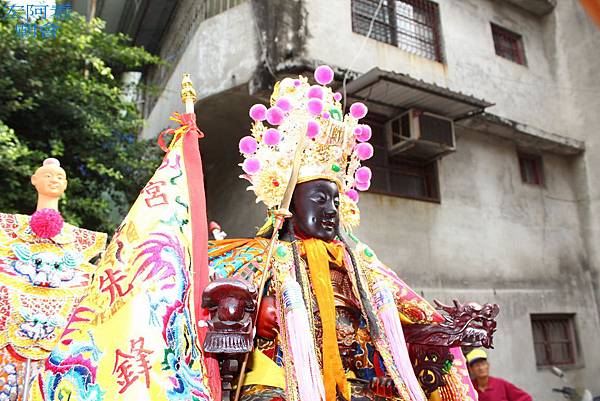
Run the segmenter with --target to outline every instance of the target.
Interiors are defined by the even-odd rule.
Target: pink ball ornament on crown
[[[307,97],[312,99],[313,98],[321,99],[322,100],[324,96],[324,91],[322,87],[317,85],[312,85],[307,92]]]
[[[350,189],[346,191],[346,195],[353,201],[356,203],[357,203],[359,199],[359,195],[358,192],[354,189]]]
[[[334,72],[331,67],[330,67],[326,65],[322,65],[318,67],[317,67],[314,73],[315,80],[320,84],[322,85],[326,85],[330,83],[333,79],[334,77]]]
[[[312,98],[308,100],[307,104],[307,108],[309,112],[312,116],[315,116],[320,115],[323,110],[323,104],[322,100],[316,98]]]
[[[263,140],[266,145],[272,146],[276,145],[280,142],[281,138],[281,134],[278,130],[273,128],[268,128],[265,132],[263,136]]]
[[[371,144],[367,143],[359,143],[355,148],[358,159],[362,161],[369,159],[373,156],[374,150]]]
[[[319,133],[320,131],[320,127],[318,122],[314,120],[310,120],[307,124],[307,128],[306,133],[307,137],[311,139],[315,138]]]
[[[369,189],[370,185],[370,181],[366,181],[368,182],[356,182],[355,185],[356,188],[361,191],[366,191]]]
[[[272,125],[280,125],[283,121],[285,116],[284,112],[281,108],[277,106],[273,106],[266,111],[266,118],[268,123]]]
[[[301,85],[301,81],[299,79],[295,79],[293,82],[293,83],[295,87],[299,87]]]
[[[276,106],[277,106],[283,110],[285,112],[287,112],[291,110],[292,109],[292,105],[290,99],[287,97],[282,97],[276,101]]]
[[[372,135],[372,131],[370,126],[365,124],[361,125],[360,126],[361,130],[357,135],[355,131],[355,136],[358,141],[360,142],[364,142],[368,141],[371,137]]]
[[[368,110],[367,106],[360,102],[359,102],[352,104],[350,107],[350,112],[351,116],[357,119],[360,119],[365,117],[368,112]]]
[[[260,170],[261,166],[260,162],[258,159],[252,158],[248,158],[243,162],[242,167],[243,171],[248,174],[252,175],[256,173]]]
[[[342,94],[339,92],[335,92],[333,95],[334,100],[340,102],[342,98]]]
[[[330,118],[330,113],[328,112],[323,112],[321,116],[322,118],[326,120]]]
[[[246,154],[251,154],[255,152],[257,148],[257,142],[255,138],[251,136],[244,136],[239,142],[239,149],[241,153]]]
[[[249,116],[255,121],[262,121],[266,119],[266,114],[267,110],[266,106],[265,106],[261,104],[255,104],[250,108],[249,112]]]
[[[365,166],[358,168],[355,174],[355,179],[356,183],[365,183],[370,182],[370,181],[372,177],[372,172],[370,168],[368,167]]]

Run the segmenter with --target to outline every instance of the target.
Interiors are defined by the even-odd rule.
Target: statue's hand
[[[271,296],[266,296],[261,300],[261,304],[259,308],[257,322],[257,335],[268,340],[272,340],[276,338],[278,334],[279,328],[277,321],[277,318],[275,302],[275,298]]]

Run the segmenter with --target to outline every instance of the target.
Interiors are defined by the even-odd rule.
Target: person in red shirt
[[[466,357],[469,370],[473,383],[474,387],[478,393],[479,401],[532,401],[532,397],[526,392],[507,381],[499,378],[493,377],[489,375],[489,364],[487,360],[487,354],[482,349],[475,349],[468,353]]]

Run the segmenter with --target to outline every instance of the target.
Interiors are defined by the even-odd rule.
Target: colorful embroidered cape
[[[372,308],[378,310],[379,289],[386,288],[391,291],[403,324],[419,323],[424,324],[436,324],[444,320],[433,307],[409,287],[390,269],[381,262],[369,247],[359,241],[352,252],[360,270],[359,275],[365,280],[370,294]],[[235,277],[259,286],[268,240],[263,238],[235,239],[209,242],[209,266],[212,279],[228,277]],[[477,399],[470,380],[463,355],[458,347],[451,350],[454,357],[453,365],[446,376],[446,385],[438,390],[439,398],[444,401],[469,401]],[[286,385],[286,396],[289,401],[300,400],[293,368],[293,358],[286,354],[285,339],[281,340],[285,345],[280,349],[264,352],[279,365],[284,372]],[[273,261],[273,275],[271,286],[276,288],[274,292],[278,297],[286,278],[293,269],[293,262],[291,244],[281,241],[279,246],[288,251],[276,252]],[[398,370],[391,352],[392,344],[385,338],[381,338],[374,343],[381,357],[387,372],[395,381],[402,400],[410,401],[405,384],[399,379]],[[284,333],[285,316],[280,310],[280,332]],[[350,255],[346,252],[345,265],[351,274]],[[252,382],[247,380],[245,384],[266,384],[255,382],[252,375]],[[351,279],[355,292],[357,292],[355,280]]]
[[[184,159],[187,155],[184,147],[185,135],[174,137],[171,147],[161,165],[141,192],[129,213],[114,235],[101,261],[89,294],[79,305],[58,345],[51,354],[42,372],[34,385],[33,400],[58,401],[70,400],[89,401],[148,400],[164,401],[185,400],[212,400],[208,384],[209,375],[206,371],[195,325],[193,292],[194,280],[190,190],[190,172]],[[190,140],[197,141],[195,133]]]
[[[25,372],[25,359],[34,361],[33,370],[39,365],[34,362],[44,360],[57,343],[65,326],[74,310],[87,291],[91,277],[97,267],[88,262],[103,250],[106,243],[106,234],[89,231],[65,223],[59,234],[50,239],[41,238],[34,235],[29,226],[29,215],[0,214],[0,377],[6,385],[0,389],[0,400],[4,396],[11,397],[21,392],[17,387],[22,385]]]

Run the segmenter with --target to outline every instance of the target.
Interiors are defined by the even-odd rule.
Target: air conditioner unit
[[[455,151],[455,136],[453,122],[451,119],[416,109],[409,109],[409,110],[395,118],[387,122],[386,127],[388,142],[388,154],[391,156],[402,154],[404,158],[420,161],[431,161],[439,158],[451,152]]]

